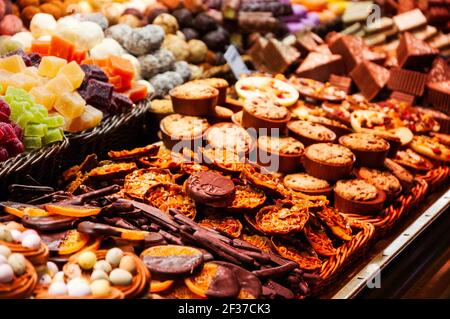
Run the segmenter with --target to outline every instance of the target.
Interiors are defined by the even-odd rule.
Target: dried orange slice
[[[322,265],[322,261],[318,257],[314,250],[306,243],[302,241],[298,240],[289,241],[274,237],[272,240],[272,245],[281,256],[285,258],[293,261],[297,263],[301,269],[311,271],[315,270],[320,269]]]
[[[185,299],[203,299],[205,298],[195,294],[189,290],[183,282],[180,282],[173,285],[172,289],[169,290],[168,293],[163,293],[162,296],[166,298]]]
[[[147,167],[153,167],[165,169],[178,169],[181,165],[183,161],[182,157],[180,155],[173,153],[169,150],[164,148],[160,148],[157,155],[152,157],[145,157],[138,159],[139,163]]]
[[[32,217],[43,217],[52,215],[53,213],[37,207],[27,207],[23,210],[23,214]]]
[[[93,169],[88,173],[90,178],[94,179],[103,180],[109,180],[113,179],[124,178],[128,174],[137,169],[137,165],[132,162],[130,163],[118,163],[106,164],[102,166]]]
[[[136,170],[129,174],[125,178],[124,185],[124,189],[125,193],[133,198],[139,199],[143,200],[147,191],[152,187],[159,184],[165,184],[174,182],[173,177],[169,171],[161,169],[155,168],[150,168],[146,169],[142,169]]]
[[[242,171],[243,166],[243,162],[239,156],[235,153],[231,151],[224,148],[223,149],[215,148],[217,149],[211,148],[202,148],[201,151],[204,163],[222,171],[226,173],[237,173]]]
[[[173,245],[163,245],[159,246],[154,246],[144,250],[141,254],[141,259],[143,259],[144,263],[150,271],[160,275],[182,276],[192,274],[203,265],[203,253],[199,250],[193,247]]]
[[[157,154],[159,150],[159,146],[154,144],[151,144],[144,147],[135,148],[131,150],[111,151],[108,152],[108,156],[111,158],[116,159],[120,159],[137,157],[144,156],[151,156]]]
[[[227,211],[232,212],[240,212],[244,211],[255,210],[261,207],[265,202],[267,198],[264,192],[260,190],[249,185],[235,185],[235,197],[231,206],[227,208]]]
[[[89,235],[81,233],[76,230],[69,230],[61,233],[53,234],[44,234],[41,236],[42,240],[46,243],[50,251],[56,253],[60,255],[68,255],[73,254],[79,251],[84,248],[88,244],[89,240]]]
[[[209,218],[205,218],[201,220],[198,224],[205,227],[213,229],[220,232],[232,236],[230,237],[239,238],[243,227],[241,222],[237,219],[230,217],[216,218],[218,217],[213,217]]]
[[[150,188],[148,192],[145,196],[145,201],[149,204],[163,211],[167,212],[170,208],[179,210],[179,212],[192,219],[194,219],[196,215],[196,208],[195,203],[185,192],[181,186],[174,184],[163,184],[165,185],[160,185]]]
[[[97,207],[81,206],[69,205],[47,204],[44,206],[47,211],[53,214],[74,217],[85,217],[92,216],[96,215],[100,213],[101,209]]]
[[[336,254],[336,250],[333,246],[333,244],[331,240],[326,233],[325,229],[318,219],[312,216],[311,215],[308,221],[304,228],[304,233],[306,238],[313,248],[319,255],[326,256],[332,256]]]
[[[352,230],[349,224],[347,219],[336,209],[325,206],[323,210],[316,213],[319,218],[324,222],[334,235],[343,240],[348,241],[352,239]]]
[[[135,241],[141,241],[145,239],[145,236],[149,233],[145,231],[133,230],[123,228],[119,228],[115,227],[115,229],[119,230],[121,233],[121,238],[126,240]]]
[[[156,293],[166,291],[170,288],[171,288],[174,282],[174,280],[169,280],[161,281],[153,279],[152,278],[150,285],[150,293]]]
[[[268,253],[272,252],[271,247],[270,239],[267,237],[259,235],[251,235],[243,234],[242,236],[242,240],[260,249],[264,252]]]
[[[256,214],[255,221],[258,227],[265,233],[283,235],[301,231],[308,220],[309,216],[308,209],[297,205],[290,207],[285,207],[273,205],[271,206],[267,206],[263,208]]]
[[[202,270],[196,275],[186,278],[184,282],[191,292],[202,297],[223,298],[235,298],[239,293],[240,287],[236,274],[230,269],[217,263],[211,262],[205,264]]]
[[[40,217],[47,216],[51,215],[51,214],[40,208],[32,205],[22,204],[23,203],[9,202],[3,202],[0,204],[1,208],[2,206],[3,212],[13,215],[17,217],[22,218],[26,215],[26,216],[35,217]]]
[[[266,171],[260,167],[255,165],[249,164],[245,164],[241,173],[241,177],[247,180],[252,184],[261,189],[269,193],[275,197],[285,197],[288,191],[284,186],[281,180],[274,175]]]

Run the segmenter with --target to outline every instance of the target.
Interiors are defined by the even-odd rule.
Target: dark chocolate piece
[[[440,82],[432,83],[427,85],[427,100],[429,104],[441,111],[448,114],[450,113],[450,81]]]
[[[196,271],[203,265],[203,255],[199,250],[199,254],[193,255],[180,255],[162,256],[158,256],[144,255],[142,259],[147,268],[153,273],[153,272],[159,275],[178,276],[185,276],[193,274]]]
[[[355,83],[358,87],[363,95],[369,100],[374,99],[382,90],[385,86],[389,79],[390,73],[387,69],[372,62],[364,61],[357,66],[350,74]]]
[[[244,294],[249,294],[256,299],[260,299],[262,292],[262,287],[261,283],[257,277],[251,272],[243,268],[233,264],[225,262],[219,261],[214,262],[214,263],[228,268],[233,271],[237,278],[240,286],[241,294],[246,293]]]
[[[293,292],[289,289],[281,285],[270,279],[269,279],[267,283],[263,285],[262,295],[270,299],[276,299],[280,298],[287,299],[292,299],[295,297]]]
[[[25,227],[36,229],[40,231],[52,231],[65,230],[70,228],[77,222],[78,218],[66,216],[58,215],[53,215],[42,217],[31,217],[26,215],[22,218],[22,222]]]
[[[414,37],[411,33],[405,32],[400,38],[400,42],[397,48],[397,55],[398,65],[403,68],[420,71],[430,67],[433,61],[439,52],[435,49],[425,42],[418,39]]]
[[[284,275],[289,272],[296,268],[298,268],[298,264],[292,261],[283,265],[275,267],[258,270],[253,271],[253,274],[260,278],[264,278],[276,276]]]
[[[344,69],[341,55],[330,55],[311,51],[296,71],[296,74],[301,77],[309,78],[317,80],[317,81],[326,82],[329,78],[331,74],[335,74],[339,75],[344,74]]]
[[[233,270],[227,267],[217,264],[217,270],[215,275],[210,283],[209,287],[205,293],[207,297],[212,298],[231,298],[236,297],[239,293],[240,289],[240,285],[238,279]]]
[[[393,91],[390,96],[390,99],[393,100],[406,103],[406,104],[411,106],[415,105],[415,101],[416,97],[413,95],[397,91]]]
[[[79,224],[78,223],[77,229],[79,232],[84,233],[95,236],[115,236],[120,237],[121,233],[121,232],[108,225],[86,221],[84,221]]]
[[[204,172],[200,172],[193,174],[188,178],[186,186],[187,194],[193,198],[197,202],[214,207],[226,207],[233,201],[235,194],[235,187],[232,180],[220,174],[209,171]]]
[[[417,96],[422,96],[424,92],[425,86],[427,79],[427,75],[423,73],[404,69],[398,68],[392,68],[390,71],[390,75],[389,80],[387,83],[387,87],[392,90],[398,91],[409,94]]]

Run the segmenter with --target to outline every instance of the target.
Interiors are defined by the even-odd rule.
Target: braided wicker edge
[[[363,255],[368,248],[374,237],[375,231],[375,227],[371,224],[367,222],[350,218],[349,219],[350,226],[360,230],[351,240],[338,247],[336,255],[332,256],[324,262],[319,273],[320,279],[316,282],[312,288],[313,295],[316,296],[323,292],[327,287],[335,282],[336,278],[343,274],[345,268],[349,266],[359,255]]]
[[[450,166],[444,165],[443,166],[439,166],[438,168],[431,170],[425,174],[420,176],[420,177],[428,183],[430,187],[430,191],[435,189],[445,182],[450,175]]]

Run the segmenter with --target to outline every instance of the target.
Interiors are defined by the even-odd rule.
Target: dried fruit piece
[[[145,195],[151,187],[161,184],[169,184],[174,182],[173,178],[169,171],[161,169],[155,168],[150,168],[148,169],[142,169],[136,170],[129,174],[125,177],[124,188],[125,193],[133,198],[139,199],[143,200]]]
[[[174,280],[169,280],[161,281],[153,279],[152,279],[150,283],[150,293],[157,293],[165,291],[172,287]]]
[[[284,186],[281,180],[274,175],[270,173],[265,171],[261,167],[254,165],[249,164],[245,164],[241,173],[241,177],[247,179],[251,183],[269,193],[275,197],[283,197],[287,194],[287,190]]]
[[[110,164],[106,164],[102,166],[92,169],[89,173],[89,177],[94,179],[103,180],[107,180],[123,178],[128,174],[137,169],[137,165],[134,163],[114,163]]]
[[[50,251],[56,253],[60,255],[68,255],[73,254],[79,251],[85,247],[88,243],[90,238],[88,234],[81,233],[76,230],[69,230],[61,233],[53,234],[44,234],[41,236],[42,240],[46,243]]]
[[[319,218],[324,222],[334,235],[343,240],[348,241],[352,239],[352,230],[346,218],[336,209],[328,207],[324,207],[322,211],[316,213]]]
[[[196,209],[195,202],[188,196],[186,194],[181,186],[174,184],[166,184],[164,185],[160,185],[150,188],[148,192],[145,196],[145,201],[149,204],[163,211],[167,212],[169,208],[176,209],[181,213],[190,218],[194,219],[196,215]]]
[[[144,147],[141,147],[130,150],[112,151],[108,151],[108,156],[113,159],[117,159],[132,158],[143,156],[153,156],[157,154],[159,150],[159,146],[154,144],[151,144]]]
[[[198,222],[201,226],[213,229],[222,233],[228,234],[232,237],[236,238],[240,237],[241,232],[243,227],[241,222],[237,219],[230,217],[225,217],[221,218],[217,217],[213,217],[209,218],[205,218]]]
[[[214,168],[218,169],[226,173],[237,173],[242,171],[244,164],[238,155],[230,150],[224,149],[202,148],[201,151],[203,158],[203,163],[210,165]]]
[[[278,238],[272,238],[272,243],[277,252],[283,257],[287,259],[291,260],[297,263],[301,269],[310,271],[319,269],[322,265],[322,261],[318,257],[314,250],[306,243],[302,241],[298,240],[294,240],[291,242]]]
[[[309,218],[308,209],[300,206],[284,207],[273,205],[271,206],[267,206],[261,209],[256,215],[255,220],[257,225],[264,233],[271,234],[278,234],[283,235],[301,231]]]
[[[270,240],[269,238],[264,236],[258,235],[251,235],[243,234],[241,239],[256,247],[260,249],[264,252],[268,253],[272,252]]]
[[[331,240],[326,233],[324,227],[320,223],[314,216],[310,216],[308,222],[304,228],[304,233],[306,238],[313,248],[317,253],[323,256],[332,256],[336,254],[336,249],[334,248]]]
[[[265,202],[267,198],[263,191],[260,190],[249,185],[237,185],[236,188],[235,197],[231,205],[227,209],[227,211],[234,212],[239,212],[244,211],[255,210],[261,207]]]
[[[162,275],[183,276],[191,274],[200,268],[203,264],[203,253],[199,250],[192,247],[172,245],[163,245],[161,246],[154,246],[144,250],[141,254],[141,258],[144,262],[144,263],[151,272]]]
[[[176,169],[180,168],[181,164],[183,163],[183,159],[180,155],[173,153],[168,149],[160,148],[157,155],[153,157],[144,157],[138,160],[141,164],[147,167],[154,167],[164,169]]]
[[[54,214],[59,215],[74,217],[84,217],[93,216],[99,214],[101,210],[101,208],[89,206],[81,206],[69,205],[59,204],[47,204],[44,206],[47,211]]]

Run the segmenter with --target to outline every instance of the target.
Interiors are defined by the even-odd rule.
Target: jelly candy
[[[104,71],[99,67],[95,65],[89,64],[81,64],[80,66],[83,71],[84,71],[85,75],[85,79],[86,83],[89,79],[94,79],[103,82],[108,82],[108,78]]]
[[[57,111],[67,119],[71,120],[75,118],[80,116],[83,112],[86,104],[86,101],[76,92],[66,92],[66,93],[59,95],[56,100],[54,107]]]
[[[24,136],[23,141],[24,147],[29,150],[42,148],[43,144],[42,143],[42,139],[41,137],[33,136]]]
[[[74,88],[73,87],[71,82],[65,75],[61,74],[60,74],[55,77],[46,83],[45,87],[51,92],[57,96],[65,93],[72,92]]]
[[[32,66],[38,66],[40,63],[42,58],[40,54],[36,53],[32,52],[34,53],[30,53],[28,56],[30,60]]]
[[[89,129],[98,125],[101,121],[103,117],[103,113],[99,110],[95,108],[90,105],[86,105],[85,110],[81,116],[72,120],[72,121],[66,123],[65,127],[64,127],[66,131],[73,132],[77,132]]]
[[[26,136],[36,136],[43,137],[47,132],[47,125],[43,124],[29,124],[25,127],[24,134]]]
[[[46,88],[47,87],[35,87],[34,88],[30,90],[30,94],[35,98],[36,103],[43,105],[48,111],[52,110],[54,104],[56,99],[56,95]]]
[[[31,61],[27,54],[21,49],[19,49],[9,52],[2,57],[7,57],[11,56],[16,55],[20,56],[23,60],[26,66],[30,66],[31,65]]]
[[[63,139],[63,133],[61,129],[59,128],[51,128],[53,129],[48,129],[48,130],[47,134],[43,137],[42,141],[44,145],[47,145],[55,142],[60,141]]]
[[[2,58],[0,60],[0,69],[15,73],[22,72],[23,72],[26,67],[25,63],[20,55],[13,55],[8,57]]]
[[[67,64],[67,60],[53,56],[46,56],[44,57],[43,57],[40,64],[39,65],[38,70],[38,74],[42,76],[45,76],[51,78],[55,77],[60,69]]]
[[[48,128],[56,128],[64,126],[65,122],[64,117],[60,115],[51,115],[53,116],[49,116],[44,119],[43,123],[47,125]]]
[[[61,74],[66,76],[71,82],[74,89],[76,89],[80,87],[83,80],[85,76],[85,74],[83,70],[76,62],[73,61],[63,66],[58,72],[58,74]]]
[[[21,88],[27,91],[31,90],[32,88],[38,84],[38,80],[34,77],[31,76],[24,73],[15,73],[10,76],[9,81],[11,86],[13,86],[17,88]]]
[[[108,110],[112,113],[121,113],[125,112],[129,110],[133,107],[133,102],[126,96],[122,94],[119,94],[114,92],[112,97],[111,110]]]
[[[101,109],[108,109],[109,104],[110,104],[113,91],[113,87],[111,84],[92,79],[90,79],[87,86],[86,101],[89,104]]]

